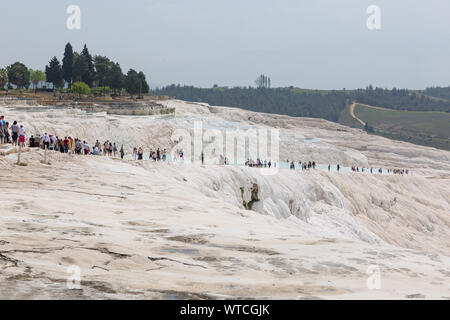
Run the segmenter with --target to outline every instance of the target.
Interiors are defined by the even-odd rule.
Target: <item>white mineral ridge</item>
[[[170,299],[231,298],[293,299],[314,298],[337,299],[367,299],[450,298],[450,152],[389,140],[323,120],[254,113],[235,108],[213,107],[204,104],[169,100],[162,103],[176,108],[176,115],[156,116],[118,116],[101,113],[90,114],[77,109],[21,106],[0,106],[0,112],[10,121],[18,120],[25,128],[28,135],[47,132],[61,136],[78,137],[91,143],[108,139],[124,146],[128,154],[133,146],[143,146],[147,153],[150,148],[172,148],[171,134],[178,129],[192,130],[196,121],[202,121],[204,129],[223,129],[276,128],[280,130],[280,159],[314,161],[323,165],[334,164],[411,169],[411,174],[405,176],[342,172],[338,173],[318,169],[305,172],[281,169],[274,175],[265,175],[258,169],[241,166],[206,165],[178,162],[162,163],[125,161],[103,157],[66,155],[48,152],[49,165],[43,164],[43,150],[24,149],[20,159],[27,166],[16,166],[17,149],[0,146],[0,190],[1,194],[0,227],[0,299],[70,298],[128,298]],[[69,266],[79,266],[81,273],[81,289],[67,289]],[[372,288],[373,279],[368,273],[371,267],[380,268],[380,288]],[[258,198],[249,210],[244,209],[243,202],[249,202],[255,184]]]

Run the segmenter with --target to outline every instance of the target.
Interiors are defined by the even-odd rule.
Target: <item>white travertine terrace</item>
[[[170,136],[178,128],[192,129],[194,121],[201,120],[207,128],[278,128],[280,132],[280,159],[315,161],[319,163],[409,169],[412,173],[406,176],[330,172],[318,169],[307,172],[284,170],[273,176],[262,176],[258,169],[239,166],[202,165],[198,164],[138,162],[90,156],[72,156],[49,152],[50,165],[42,164],[43,150],[23,150],[21,157],[26,166],[16,166],[17,153],[9,147],[0,148],[4,155],[0,155],[0,298],[199,298],[261,298],[265,299],[338,298],[450,298],[450,152],[390,140],[323,120],[254,113],[234,108],[212,107],[202,104],[170,100],[163,103],[176,109],[175,116],[123,116],[84,112],[76,109],[21,106],[0,106],[0,112],[10,121],[18,120],[30,134],[47,132],[63,136],[78,137],[91,143],[108,139],[123,144],[128,153],[135,146],[168,148],[172,146]],[[67,267],[72,265],[81,267],[81,290],[66,289]],[[372,264],[381,269],[381,287],[377,290],[368,290],[366,269]],[[258,185],[258,199],[249,211],[244,208],[243,201],[249,201],[253,185]]]

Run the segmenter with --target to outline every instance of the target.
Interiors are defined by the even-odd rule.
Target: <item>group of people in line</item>
[[[45,133],[43,136],[36,136],[32,135],[29,139],[29,147],[38,147],[49,150],[57,151],[64,153],[86,155],[91,154],[95,155],[116,156],[118,152],[123,160],[124,154],[123,146],[118,150],[117,144],[108,140],[101,144],[98,139],[92,146],[84,140],[67,136],[63,138],[52,134]],[[2,114],[0,117],[0,144],[5,144],[9,143],[14,146],[25,147],[25,132],[23,125],[19,125],[15,120],[11,127]]]
[[[55,151],[68,154],[87,155],[97,155],[112,156],[116,157],[119,152],[122,159],[125,153],[124,152],[123,146],[118,150],[117,144],[108,140],[101,144],[98,139],[92,146],[86,141],[68,136],[59,138],[58,136],[46,133],[42,137],[36,136],[38,137],[31,136],[29,140],[30,144],[30,147],[40,147],[44,149]]]
[[[162,149],[158,148],[154,151],[151,147],[149,153],[149,160],[158,161],[164,161],[168,160],[168,155],[166,149],[160,150]],[[144,156],[144,152],[142,147],[137,148],[136,146],[133,150],[132,159],[135,160],[143,160]],[[175,155],[172,159],[176,161],[178,159],[183,159],[183,151],[181,150],[177,150]]]
[[[316,164],[315,161],[302,162],[300,159],[298,162],[298,167],[302,170],[314,169],[316,168]],[[289,162],[289,161],[290,160],[286,160],[286,164],[287,163],[290,163],[289,164],[289,168],[292,170],[295,170],[295,162],[293,161]]]
[[[266,160],[263,161],[258,158],[256,161],[252,159],[247,159],[246,163],[245,161],[245,166],[251,167],[262,168],[271,168],[272,164],[271,160],[268,161]]]
[[[5,144],[10,143],[14,146],[18,146],[25,147],[25,131],[23,125],[19,125],[15,120],[12,125],[7,121],[5,119],[3,115],[0,115],[0,144]]]
[[[263,161],[258,158],[255,162],[253,159],[248,159],[245,163],[246,166],[260,168],[271,168],[272,164],[273,165],[275,169],[277,164],[276,162],[272,163],[270,159],[269,161],[265,160]],[[303,162],[300,159],[298,162],[298,167],[302,170],[312,169],[311,168],[315,169],[316,165],[315,161]],[[292,171],[296,169],[295,163],[292,159],[292,161],[286,160],[285,162],[289,167]]]
[[[30,135],[29,142],[29,147],[40,147],[44,149],[56,151],[63,153],[86,155],[93,154],[91,155],[117,156],[118,153],[123,160],[125,154],[123,144],[119,150],[117,144],[108,140],[101,144],[98,139],[92,146],[84,140],[65,136],[64,139],[52,134],[45,133],[42,137]],[[11,126],[2,114],[0,117],[0,144],[5,144],[10,143],[15,146],[25,147],[25,132],[23,125],[19,125],[15,120]],[[257,168],[267,168],[276,167],[276,162],[273,163],[270,161],[258,159],[249,159],[245,162],[245,166]],[[156,150],[150,149],[149,158],[154,161],[164,161],[168,160],[168,155],[166,149],[157,148]],[[373,173],[377,171],[381,174],[383,171],[382,167],[377,169],[351,166],[352,172],[368,172]],[[142,147],[135,147],[133,150],[132,160],[143,160],[144,156],[144,151]],[[306,162],[298,161],[298,167],[302,170],[315,169],[316,165],[315,161],[310,161]],[[409,169],[386,169],[387,173],[403,175],[409,173]],[[180,160],[184,160],[184,154],[182,149],[177,149],[174,156],[170,159],[174,161]],[[285,160],[291,170],[296,170],[294,161]],[[228,159],[221,156],[221,164],[228,165]],[[204,155],[202,151],[201,158],[202,165],[204,162]],[[336,169],[338,173],[341,167],[338,163]],[[331,164],[328,164],[328,171],[331,172]]]

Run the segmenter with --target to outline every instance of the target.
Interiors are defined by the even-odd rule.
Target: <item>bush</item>
[[[82,95],[86,95],[90,93],[90,88],[86,83],[82,82],[75,82],[72,86],[71,90],[72,90],[73,93],[79,94],[80,98],[81,96]]]

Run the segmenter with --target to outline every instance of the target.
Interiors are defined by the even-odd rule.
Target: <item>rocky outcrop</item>
[[[250,189],[243,187],[240,188],[242,199],[242,203],[244,207],[248,210],[252,210],[253,204],[258,201],[261,201],[258,197],[258,193],[259,189],[258,184],[254,183]]]
[[[52,100],[45,103],[48,109],[57,108],[59,109],[64,108],[76,108],[90,113],[105,112],[108,114],[127,115],[141,116],[170,114],[175,112],[175,108],[171,108],[154,101],[73,101],[66,101]],[[40,106],[41,111],[42,109],[41,102],[36,100],[30,99],[8,98],[0,98],[0,105],[11,106],[27,110],[32,106]]]
[[[108,103],[101,103],[89,104],[77,103],[70,105],[73,107],[79,108],[84,111],[93,113],[96,112],[105,112],[108,114],[126,115],[143,116],[174,113],[176,109],[172,108],[168,108],[158,103],[154,102],[147,102],[143,103],[137,102],[110,102]]]

